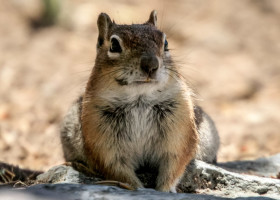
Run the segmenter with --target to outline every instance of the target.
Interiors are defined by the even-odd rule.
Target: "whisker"
[[[118,68],[114,70],[103,74],[100,76],[99,77],[99,78],[103,78],[103,77],[111,75],[115,73],[115,74],[120,71],[122,71],[122,69],[120,68]]]
[[[165,74],[166,74],[173,79],[177,81],[178,81],[178,79],[175,75],[174,77],[173,74],[166,72],[162,72]]]

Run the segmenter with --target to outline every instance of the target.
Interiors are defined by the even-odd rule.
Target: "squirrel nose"
[[[152,76],[154,75],[159,66],[159,62],[156,56],[143,56],[141,57],[140,66],[141,68],[147,75]]]

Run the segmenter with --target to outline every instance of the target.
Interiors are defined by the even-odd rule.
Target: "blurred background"
[[[59,126],[68,108],[84,88],[91,69],[94,64],[97,35],[96,19],[100,12],[106,12],[118,23],[141,23],[147,20],[150,13],[155,8],[158,12],[159,28],[166,33],[173,57],[182,68],[186,76],[197,94],[197,102],[214,118],[221,137],[221,146],[218,157],[218,161],[242,160],[271,155],[280,151],[280,0],[245,0],[241,1],[225,0],[206,1],[202,0],[160,0],[156,1],[140,0],[18,0],[0,0],[0,160],[24,167],[45,170],[52,166],[63,162],[59,133]]]

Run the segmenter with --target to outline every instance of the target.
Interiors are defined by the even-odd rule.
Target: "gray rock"
[[[186,192],[190,192],[194,191],[205,194],[209,194],[226,197],[238,197],[259,196],[259,195],[276,198],[280,198],[280,180],[278,179],[266,178],[232,172],[226,170],[217,166],[211,165],[198,160],[197,160],[190,164],[184,176],[181,181],[179,186],[182,191]]]
[[[68,184],[64,183],[62,184],[41,184],[29,187],[23,191],[7,191],[3,193],[0,190],[0,198],[4,200],[10,200],[14,199],[21,200],[59,200],[120,200],[181,200],[218,200],[229,199],[227,198],[219,197],[211,195],[195,194],[176,194],[159,192],[152,189],[143,189],[135,191],[130,191],[111,186],[86,185],[76,184]],[[262,197],[250,197],[246,198],[235,198],[235,200],[273,200],[272,198]]]
[[[101,179],[93,177],[88,177],[84,175],[84,174],[77,171],[70,166],[62,165],[58,165],[60,166],[55,166],[46,172],[37,176],[37,181],[40,183],[78,183],[89,184],[93,184],[97,181],[101,180]]]
[[[229,162],[223,163],[219,163],[218,166],[219,166],[226,169],[237,172],[253,174],[254,175],[269,177],[277,177],[277,176],[280,172],[280,154],[279,154],[266,158],[260,158],[256,160],[240,161]]]
[[[108,200],[115,199],[137,199],[141,200],[152,199],[172,199],[187,199],[192,199],[196,200],[205,199],[213,200],[224,199],[233,199],[238,200],[257,199],[267,200],[280,199],[280,179],[267,178],[228,171],[225,168],[235,171],[242,172],[252,171],[252,169],[260,174],[264,173],[276,175],[279,171],[279,154],[268,158],[264,158],[253,161],[242,161],[227,163],[223,163],[218,166],[211,165],[201,161],[195,160],[189,165],[187,170],[179,185],[179,189],[183,192],[188,192],[188,193],[178,194],[164,193],[156,191],[153,189],[140,189],[131,191],[114,186],[95,185],[101,179],[89,177],[75,170],[70,166],[62,165],[53,167],[48,171],[42,174],[37,177],[37,182],[42,184],[38,184],[28,187],[23,190],[16,189],[8,190],[0,190],[0,199],[7,200],[12,199],[27,200],[25,199],[54,200],[58,199],[63,200],[73,199],[77,200],[90,199],[104,199]],[[140,174],[144,181],[144,185],[151,185],[151,181],[155,178],[150,174]],[[189,194],[191,192],[197,194]]]

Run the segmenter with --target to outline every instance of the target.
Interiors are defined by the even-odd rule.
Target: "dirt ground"
[[[245,0],[241,1],[225,0],[214,0],[210,1],[198,0],[148,1],[116,0],[112,1],[74,0],[62,1],[58,25],[35,29],[31,22],[37,19],[43,11],[39,0],[0,0],[0,160],[28,168],[45,170],[52,166],[63,162],[59,133],[59,126],[68,108],[85,86],[90,71],[94,64],[97,35],[96,19],[100,12],[106,12],[118,23],[141,23],[147,20],[151,10],[156,9],[158,12],[159,26],[167,35],[170,49],[175,60],[183,69],[197,94],[197,102],[205,108],[215,121],[221,137],[221,146],[218,157],[219,162],[240,159],[251,159],[280,152],[280,2],[276,0]]]

